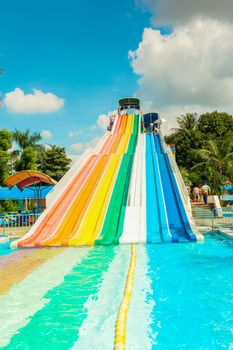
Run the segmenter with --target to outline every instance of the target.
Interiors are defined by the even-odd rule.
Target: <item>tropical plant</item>
[[[37,156],[35,150],[34,151],[33,147],[27,147],[25,148],[24,148],[21,154],[19,159],[15,161],[15,170],[17,171],[28,170],[28,169],[32,170],[36,170],[37,168],[37,163],[36,165],[37,160]]]
[[[46,174],[58,181],[62,178],[69,168],[71,161],[67,156],[65,150],[65,148],[59,147],[55,145],[49,145],[49,148],[45,151],[43,156],[41,160],[40,169]]]
[[[173,133],[165,138],[167,143],[176,145],[176,158],[178,165],[184,168],[191,169],[196,163],[196,156],[194,150],[202,147],[203,142],[203,138],[201,133],[198,129],[198,119],[196,114],[187,113],[186,115],[183,115],[177,118],[178,127],[173,129]]]
[[[5,178],[8,176],[9,170],[9,162],[10,158],[9,151],[7,151],[11,148],[12,144],[12,136],[11,132],[6,129],[1,129],[0,132],[0,185],[3,185],[4,183]]]
[[[196,153],[199,160],[195,166],[193,166],[193,169],[201,171],[209,181],[213,191],[217,194],[220,194],[223,183],[227,180],[232,180],[233,174],[233,133],[224,138],[221,143],[211,140],[206,141],[204,149],[197,150]]]
[[[31,134],[29,129],[22,131],[16,129],[13,133],[13,138],[15,142],[16,142],[20,149],[12,152],[12,158],[14,161],[14,166],[16,171],[22,170],[33,169],[35,170],[37,167],[37,159],[39,154],[41,155],[45,150],[44,146],[38,143],[42,138],[40,134],[35,132]]]
[[[174,128],[175,132],[177,133],[181,133],[186,135],[190,135],[191,133],[197,129],[198,123],[198,118],[196,113],[186,113],[186,114],[179,117],[177,119],[178,128]]]
[[[221,143],[221,140],[230,133],[233,133],[233,120],[232,116],[227,113],[223,112],[213,111],[215,112],[207,113],[201,115],[198,121],[198,130],[202,133],[204,138],[207,139],[219,142]]]
[[[40,134],[35,132],[31,134],[29,129],[24,130],[26,131],[21,131],[17,129],[15,129],[15,131],[13,133],[13,138],[20,148],[22,150],[28,147],[33,147],[34,149],[38,149],[40,150],[42,145],[38,144],[38,143],[42,138]]]

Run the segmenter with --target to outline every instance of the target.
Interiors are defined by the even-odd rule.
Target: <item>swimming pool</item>
[[[114,330],[117,312],[123,295],[131,252],[130,245],[102,247],[98,246],[91,248],[53,248],[18,250],[0,257],[0,307],[1,333],[0,346],[4,349],[90,349],[101,350],[113,349],[114,339]],[[223,238],[206,237],[205,243],[137,245],[136,249],[137,259],[133,293],[127,321],[127,349],[233,349],[233,242]]]

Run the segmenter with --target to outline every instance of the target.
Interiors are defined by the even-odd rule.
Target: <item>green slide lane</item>
[[[133,133],[132,133],[127,151],[127,153],[123,156],[122,161],[113,192],[107,212],[103,227],[100,235],[99,239],[94,242],[98,245],[104,244],[103,245],[111,244],[115,243],[115,244],[119,243],[119,240],[122,234],[126,207],[129,188],[131,174],[134,155],[135,150],[136,146],[138,133],[138,129],[139,115],[136,115],[134,121]]]
[[[88,315],[88,310],[86,304],[89,297],[95,298],[102,284],[104,275],[109,268],[116,254],[117,247],[109,247],[106,251],[106,247],[96,247],[90,249],[87,255],[74,267],[72,271],[65,276],[62,283],[47,293],[44,298],[47,299],[47,304],[35,313],[26,325],[23,327],[12,337],[10,342],[4,349],[10,350],[21,349],[37,350],[41,349],[64,350],[70,349],[79,337],[79,330],[83,322]],[[29,298],[28,303],[31,303]]]

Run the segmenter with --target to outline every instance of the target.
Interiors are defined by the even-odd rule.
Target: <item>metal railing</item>
[[[196,207],[196,208],[193,209],[193,219],[194,219],[197,226],[201,227],[208,227],[210,231],[211,230],[216,231],[221,231],[221,229],[229,229],[233,231],[233,208],[215,208],[211,210]]]
[[[30,228],[37,220],[41,214],[37,213],[38,214],[21,214],[1,215],[0,218],[0,236],[20,236],[26,233]]]
[[[207,227],[210,229],[212,228],[213,224],[213,217],[212,210],[201,208],[195,207],[192,212],[195,223],[198,227]]]
[[[220,230],[225,228],[233,230],[233,208],[216,208],[212,210],[212,226],[213,230]]]

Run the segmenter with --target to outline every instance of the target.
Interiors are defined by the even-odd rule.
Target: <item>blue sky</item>
[[[3,99],[5,94],[19,87],[25,94],[32,93],[33,88],[46,92],[51,92],[60,98],[65,99],[64,108],[56,113],[30,114],[9,113],[4,106],[0,111],[0,127],[12,129],[17,128],[24,129],[28,127],[33,131],[51,130],[53,137],[46,142],[67,146],[68,152],[73,152],[68,148],[72,143],[88,141],[92,137],[101,133],[100,129],[93,129],[87,136],[85,132],[71,139],[68,135],[70,131],[74,132],[94,124],[100,114],[116,109],[119,98],[131,95],[136,91],[137,77],[133,72],[128,57],[128,51],[136,48],[141,39],[144,28],[149,25],[149,13],[141,10],[135,5],[134,0],[121,0],[115,1],[101,0],[94,2],[75,0],[41,0],[36,2],[29,0],[13,0],[2,2],[0,28],[1,35],[0,52],[0,65],[4,70],[4,74],[0,79],[0,88]]]
[[[4,68],[4,75],[0,77],[0,89],[4,103],[0,111],[0,128],[21,129],[29,128],[33,131],[45,131],[44,135],[51,136],[43,141],[66,147],[69,154],[80,153],[88,146],[93,144],[103,131],[96,125],[99,116],[117,108],[118,98],[135,95],[141,99],[144,112],[155,111],[168,121],[163,124],[165,133],[176,125],[176,117],[187,112],[201,113],[217,109],[232,113],[233,109],[233,71],[232,67],[233,53],[233,29],[232,20],[233,2],[228,0],[122,0],[81,1],[77,0],[12,0],[1,2],[0,40],[0,67]]]

